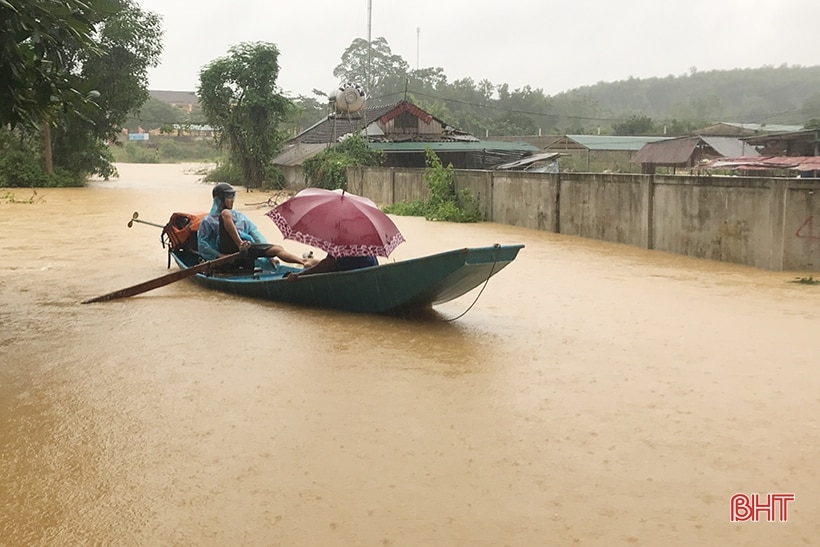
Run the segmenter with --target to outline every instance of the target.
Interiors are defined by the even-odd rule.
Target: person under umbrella
[[[199,254],[206,260],[212,260],[222,256],[242,251],[248,251],[248,259],[238,259],[234,264],[242,268],[252,269],[256,258],[269,258],[274,266],[278,257],[283,261],[309,267],[317,263],[316,259],[305,259],[287,250],[280,245],[268,243],[256,226],[245,214],[233,209],[236,191],[229,183],[219,183],[212,189],[213,203],[210,212],[202,221],[197,233]]]
[[[288,280],[296,280],[301,276],[322,273],[334,272],[351,270],[369,267],[378,265],[378,260],[376,256],[357,256],[335,257],[329,254],[325,258],[321,260],[313,266],[307,267],[302,271],[298,273],[290,273],[286,276]]]
[[[301,191],[295,196],[267,213],[282,232],[284,237],[319,248],[327,252],[328,256],[316,265],[298,274],[290,274],[288,279],[298,279],[298,276],[363,268],[378,265],[377,256],[388,256],[404,239],[392,220],[378,208],[372,200],[339,189],[333,191],[316,188],[309,188]]]

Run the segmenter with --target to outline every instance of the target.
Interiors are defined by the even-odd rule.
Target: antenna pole
[[[419,69],[419,59],[420,39],[420,27],[417,27],[417,51],[416,68],[417,72]]]
[[[365,76],[367,89],[366,90],[367,93],[372,93],[370,78],[371,70],[371,52],[372,48],[371,33],[372,23],[371,25],[372,17],[372,0],[368,0],[367,14],[368,18],[367,27],[367,39],[368,43],[367,62],[367,73]]]

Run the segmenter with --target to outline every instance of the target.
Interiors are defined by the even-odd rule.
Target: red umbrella
[[[316,188],[308,188],[299,192],[295,196],[266,213],[278,227],[285,238],[297,241],[323,250],[334,257],[351,256],[387,256],[401,243],[406,241],[392,220],[369,199],[340,190],[333,191]]]

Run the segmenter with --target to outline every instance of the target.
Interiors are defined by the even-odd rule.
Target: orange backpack
[[[197,251],[197,231],[202,220],[208,213],[199,213],[195,214],[176,212],[171,215],[169,222],[163,227],[162,239],[163,247],[167,243],[169,251]]]

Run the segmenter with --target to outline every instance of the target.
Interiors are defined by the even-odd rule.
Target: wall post
[[[769,214],[770,218],[771,232],[771,254],[769,264],[769,269],[776,271],[783,271],[784,256],[786,232],[786,210],[789,182],[782,179],[773,179],[771,187],[770,210]]]

